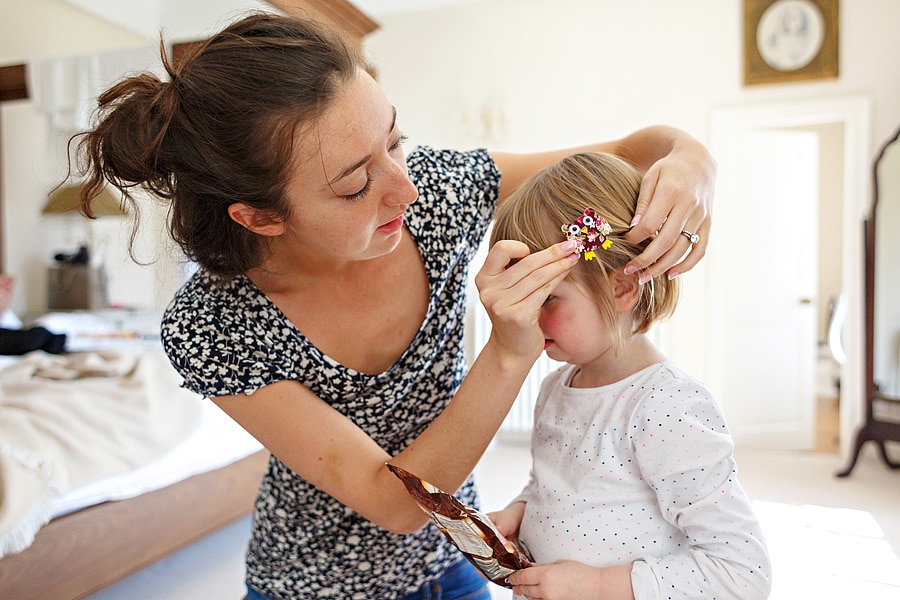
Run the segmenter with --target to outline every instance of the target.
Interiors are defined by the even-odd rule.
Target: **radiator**
[[[511,441],[529,441],[533,422],[533,412],[542,379],[563,364],[553,360],[542,354],[525,380],[513,406],[504,421],[498,433],[499,438]],[[483,308],[479,305],[474,308],[472,335],[472,343],[476,356],[488,339],[491,329],[491,322]]]

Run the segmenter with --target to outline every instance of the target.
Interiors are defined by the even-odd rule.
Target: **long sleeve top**
[[[720,406],[704,386],[668,361],[648,367],[615,384],[589,389],[568,387],[577,366],[566,365],[546,378],[536,403],[532,445],[533,464],[530,481],[519,498],[527,502],[519,537],[539,564],[567,558],[594,566],[632,565],[631,577],[636,600],[666,598],[755,599],[769,596],[771,566],[761,530],[751,503],[738,481],[732,441]]]

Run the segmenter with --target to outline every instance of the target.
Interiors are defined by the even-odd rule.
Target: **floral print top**
[[[461,152],[419,147],[408,156],[409,175],[421,195],[407,210],[405,222],[422,255],[431,291],[427,314],[413,341],[391,368],[379,374],[364,374],[345,367],[320,352],[246,276],[223,279],[200,269],[180,290],[164,314],[161,339],[169,359],[183,377],[185,387],[206,397],[246,394],[246,402],[254,402],[253,391],[280,380],[297,380],[356,424],[392,456],[401,451],[425,429],[453,397],[467,370],[463,340],[469,265],[496,211],[500,177],[497,167],[485,150]],[[273,456],[259,488],[247,561],[247,583],[271,598],[323,598],[391,600],[412,592],[463,557],[430,525],[409,536],[386,532],[299,477]],[[464,503],[477,505],[477,496],[471,476],[458,493]]]

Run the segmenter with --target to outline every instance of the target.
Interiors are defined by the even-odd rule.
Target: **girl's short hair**
[[[168,230],[187,256],[214,274],[228,276],[242,273],[260,264],[264,248],[260,237],[230,219],[228,206],[240,202],[277,218],[288,215],[283,193],[289,176],[297,128],[315,121],[332,103],[343,85],[368,65],[337,33],[309,20],[267,13],[252,14],[240,19],[202,43],[173,65],[167,58],[161,42],[162,60],[169,77],[165,82],[152,73],[135,74],[114,85],[99,97],[98,123],[93,130],[78,135],[78,171],[87,177],[81,210],[90,216],[90,200],[107,181],[120,188],[135,216],[140,210],[130,191],[137,186],[170,203]],[[135,220],[132,240],[139,224]]]
[[[500,240],[516,240],[525,244],[532,253],[567,239],[561,226],[572,223],[590,207],[613,228],[609,238],[614,243],[607,249],[598,249],[593,260],[580,260],[567,277],[595,300],[605,322],[612,324],[618,323],[608,277],[611,272],[622,268],[645,249],[651,239],[633,245],[624,239],[635,213],[642,176],[633,166],[614,155],[596,152],[586,152],[569,156],[539,172],[515,190],[499,209],[491,235],[491,245]],[[620,345],[626,334],[646,333],[652,325],[673,315],[680,293],[680,284],[678,278],[670,280],[663,274],[642,285],[638,299],[632,310],[631,332],[614,331],[615,338]]]

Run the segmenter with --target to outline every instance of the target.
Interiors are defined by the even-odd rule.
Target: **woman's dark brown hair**
[[[98,121],[93,130],[76,135],[79,174],[87,178],[80,210],[91,217],[90,201],[108,181],[123,191],[123,200],[137,217],[140,211],[132,190],[140,187],[169,203],[169,231],[187,257],[213,273],[225,276],[243,273],[261,263],[263,249],[258,236],[231,220],[226,209],[235,201],[280,218],[288,213],[283,198],[297,128],[317,118],[329,107],[342,85],[367,65],[335,33],[314,22],[271,14],[254,14],[241,19],[199,45],[174,66],[162,51],[162,60],[170,80],[164,81],[150,73],[136,75],[117,83],[99,97]],[[135,219],[133,235],[140,223]]]

